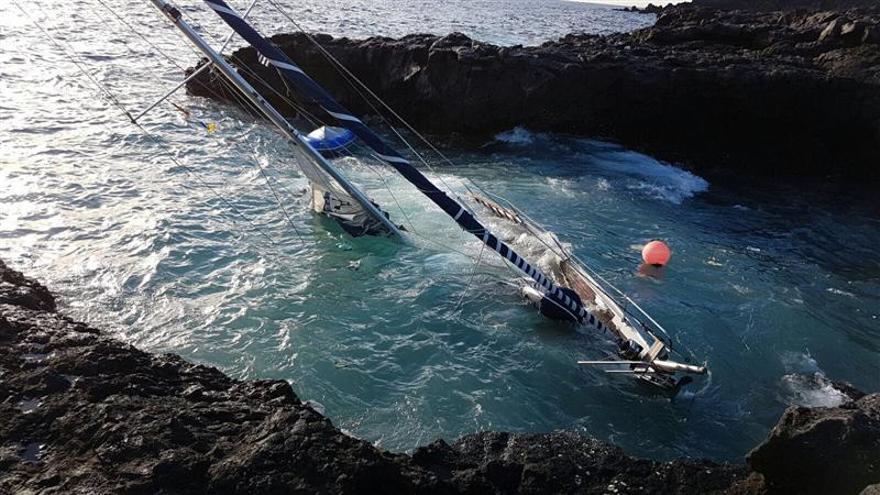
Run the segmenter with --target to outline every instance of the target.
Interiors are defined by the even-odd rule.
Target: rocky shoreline
[[[575,493],[858,493],[868,484],[880,482],[880,394],[867,395],[840,385],[850,400],[840,407],[824,409],[789,407],[766,441],[750,453],[747,466],[688,459],[660,462],[632,457],[613,445],[566,431],[540,434],[480,432],[448,444],[440,439],[409,454],[388,452],[341,432],[326,418],[298,398],[287,381],[237,381],[210,367],[190,363],[177,356],[148,354],[58,313],[54,296],[47,288],[0,263],[0,493]]]
[[[534,47],[501,47],[477,41],[457,33],[444,36],[417,34],[397,39],[377,37],[362,40],[316,35],[322,45],[419,130],[441,136],[453,134],[481,144],[495,134],[515,127],[608,139],[703,172],[873,177],[880,150],[880,7],[832,11],[801,10],[769,11],[724,10],[682,5],[663,8],[654,26],[633,32],[603,36],[575,34]],[[271,40],[356,113],[368,115],[374,112],[303,34],[281,34]],[[233,53],[233,62],[248,69],[243,75],[261,88],[253,73],[283,95],[288,91],[275,73],[259,63],[253,50],[245,47]],[[187,86],[190,94],[228,101],[234,100],[213,74],[205,73]],[[271,94],[268,99],[291,117],[297,112],[280,99]],[[869,5],[865,0],[853,0],[842,5]]]

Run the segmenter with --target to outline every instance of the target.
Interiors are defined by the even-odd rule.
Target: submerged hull
[[[707,367],[680,363],[669,359],[670,349],[666,342],[657,337],[649,324],[628,311],[616,298],[611,296],[605,286],[597,281],[577,259],[548,232],[542,229],[519,212],[481,196],[475,196],[474,200],[502,222],[517,225],[518,239],[536,239],[555,255],[547,271],[555,278],[557,283],[571,289],[580,299],[584,306],[598,322],[595,326],[612,339],[617,346],[618,360],[579,361],[579,364],[601,366],[609,373],[629,374],[642,381],[666,390],[675,391],[693,379],[682,375],[707,373]],[[550,315],[546,309],[548,302],[546,291],[537,284],[525,282],[521,293],[543,313]],[[552,244],[545,240],[552,239]]]

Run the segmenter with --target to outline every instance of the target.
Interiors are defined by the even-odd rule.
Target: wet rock
[[[762,475],[767,488],[780,493],[858,494],[867,486],[880,480],[880,394],[872,394],[833,408],[816,408],[792,407],[787,410],[766,441],[754,449],[748,456],[748,462],[752,469]]]
[[[669,463],[631,459],[620,448],[574,433],[561,431],[548,434],[519,434],[487,432],[466,436],[451,445],[438,441],[414,451],[413,460],[416,464],[438,473],[441,480],[447,480],[460,491],[469,491],[476,487],[486,490],[513,493],[669,493],[716,493],[724,491],[745,474],[742,467],[703,461],[677,461]]]
[[[0,304],[11,304],[37,310],[51,311],[55,311],[55,301],[54,296],[50,293],[46,287],[35,281],[27,279],[20,273],[10,269],[0,260]]]
[[[466,436],[450,444],[440,440],[414,450],[411,455],[392,453],[345,434],[308,404],[300,401],[288,382],[276,380],[242,382],[228,377],[212,367],[192,364],[172,354],[152,355],[105,336],[97,330],[54,312],[54,300],[43,286],[0,264],[0,280],[14,281],[6,293],[31,294],[0,305],[0,493],[588,493],[720,493],[743,494],[776,493],[876,494],[880,469],[880,394],[865,395],[847,383],[829,382],[844,399],[840,407],[818,408],[794,407],[788,410],[765,442],[750,453],[747,466],[688,459],[663,462],[631,457],[618,447],[569,431],[538,434],[484,432]]]
[[[573,433],[533,434],[486,433],[469,436],[449,445],[441,441],[416,450],[412,456],[385,451],[341,432],[326,418],[298,398],[288,382],[276,380],[242,382],[230,378],[213,368],[189,363],[174,354],[152,355],[102,335],[99,331],[55,313],[45,288],[0,264],[0,279],[16,282],[12,292],[32,291],[43,296],[14,299],[18,304],[0,304],[0,493],[480,493],[545,493],[549,490],[572,493],[601,493],[610,486],[622,492],[705,493],[722,489],[745,475],[745,467],[690,460],[663,463],[630,457],[617,447]]]
[[[760,11],[775,11],[799,9],[822,10],[836,10],[858,8],[867,8],[876,6],[875,0],[693,0],[693,4],[697,6],[718,9]]]
[[[880,49],[880,8],[834,12],[802,10],[767,12],[674,6],[662,9],[654,26],[627,34],[601,36],[574,34],[537,46],[500,47],[473,40],[459,33],[442,36],[419,34],[396,39],[377,37],[361,40],[320,36],[324,47],[419,130],[440,135],[457,134],[481,145],[497,133],[521,126],[534,130],[605,138],[702,171],[723,171],[826,176],[830,174],[875,177],[876,156],[880,156]],[[357,114],[372,114],[373,110],[304,34],[276,35],[271,40]],[[230,57],[246,77],[286,114],[294,117],[298,111],[280,97],[288,91],[277,74],[259,63],[253,49],[242,48]],[[234,103],[235,99],[210,71],[188,84],[189,93]],[[324,116],[320,108],[305,108]]]
[[[880,495],[880,484],[875,484],[867,487],[859,494],[861,495]]]
[[[841,23],[839,19],[833,19],[828,25],[821,33],[819,37],[820,42],[833,40],[838,38],[841,33]]]

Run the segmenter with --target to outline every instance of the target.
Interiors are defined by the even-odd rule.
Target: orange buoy
[[[665,243],[659,240],[653,240],[645,245],[642,251],[642,256],[645,263],[658,267],[666,265],[671,257],[671,250]]]

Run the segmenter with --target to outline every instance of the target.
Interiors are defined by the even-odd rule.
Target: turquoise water
[[[46,282],[61,295],[63,310],[144,349],[175,353],[216,366],[240,378],[288,378],[301,398],[315,402],[342,428],[385,447],[404,450],[440,437],[451,439],[481,429],[544,431],[567,428],[616,442],[635,454],[660,458],[685,455],[737,460],[764,436],[788,404],[831,405],[840,401],[826,379],[843,379],[869,391],[880,389],[880,268],[875,247],[880,241],[880,214],[867,186],[803,183],[786,186],[769,181],[698,175],[607,143],[511,130],[475,150],[448,150],[455,163],[429,173],[456,188],[468,179],[503,195],[554,230],[574,251],[654,313],[696,356],[707,360],[713,372],[673,402],[632,381],[577,367],[575,360],[602,357],[611,344],[545,321],[521,301],[505,270],[488,258],[475,270],[470,258],[480,248],[390,172],[348,163],[345,169],[396,216],[399,205],[425,240],[408,246],[381,239],[353,239],[307,209],[306,184],[277,135],[237,111],[197,99],[177,98],[200,118],[218,122],[220,131],[212,135],[188,125],[175,111],[162,108],[146,122],[157,141],[141,136],[95,95],[73,67],[9,6],[0,9],[0,258]],[[84,55],[83,62],[131,108],[142,108],[180,78],[179,70],[140,43],[127,40],[119,23],[95,21],[96,2],[82,0],[82,12],[48,18],[47,25]],[[455,1],[431,19],[412,21],[407,11],[420,5],[404,3],[388,35],[436,25],[439,33],[453,17],[474,27],[497,3],[476,3],[467,16]],[[547,20],[560,11],[596,32],[615,28],[619,13],[578,4],[546,2]],[[669,241],[674,251],[673,263],[657,278],[638,276],[638,245],[658,236]],[[521,3],[510,3],[510,24],[484,28],[483,37],[493,41],[530,43],[536,35]],[[326,16],[331,30],[387,33],[370,10],[354,16]],[[195,56],[168,30],[157,24],[150,36],[182,64],[189,65]],[[265,167],[291,215],[295,230],[286,222],[253,160]],[[141,26],[159,20],[149,8],[117,4]],[[31,2],[36,17],[56,12],[52,2]],[[205,15],[203,25],[224,32]],[[162,153],[170,150],[183,168]],[[645,21],[633,16],[629,29]]]

